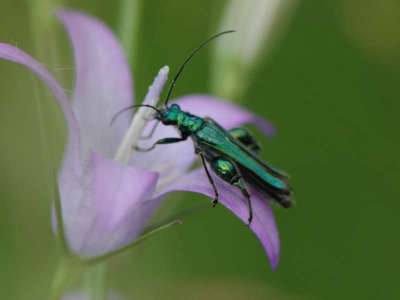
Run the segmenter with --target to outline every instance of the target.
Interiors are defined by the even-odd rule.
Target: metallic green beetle
[[[145,149],[135,147],[139,151],[149,151],[153,149],[158,145],[163,145],[185,141],[190,137],[194,143],[195,153],[200,157],[209,180],[215,192],[215,198],[213,202],[213,206],[217,205],[219,195],[218,190],[208,168],[207,162],[216,175],[226,182],[240,189],[242,193],[248,201],[249,215],[248,222],[251,223],[253,215],[250,196],[247,188],[246,183],[256,188],[275,200],[284,207],[290,207],[292,203],[290,198],[291,190],[287,181],[287,176],[269,166],[259,158],[258,153],[260,149],[257,143],[249,132],[244,128],[236,128],[228,131],[223,128],[215,121],[209,118],[202,118],[181,110],[177,104],[173,104],[162,109],[157,109],[156,119],[160,121],[164,125],[170,125],[175,126],[179,131],[182,137],[176,137],[164,138],[157,141],[149,148]]]
[[[238,188],[247,200],[249,212],[248,222],[251,223],[253,216],[250,194],[246,185],[250,185],[273,199],[286,208],[292,206],[291,191],[287,176],[271,167],[260,159],[258,155],[260,148],[253,136],[244,128],[238,128],[227,130],[222,127],[214,120],[210,118],[203,118],[184,111],[176,104],[168,105],[172,90],[183,69],[196,52],[213,39],[221,35],[233,31],[225,31],[211,37],[192,52],[181,66],[171,84],[163,109],[148,105],[137,105],[132,107],[149,107],[156,111],[155,118],[165,126],[175,126],[179,131],[182,137],[169,137],[158,140],[149,148],[145,149],[135,146],[136,151],[150,151],[158,145],[163,145],[186,141],[190,137],[194,143],[195,153],[200,157],[209,180],[215,192],[214,207],[218,202],[219,192],[206,163],[208,163],[216,175],[229,184]],[[155,131],[156,125],[149,136]]]

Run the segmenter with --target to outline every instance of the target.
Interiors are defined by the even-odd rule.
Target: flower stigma
[[[117,151],[115,156],[115,160],[124,164],[128,164],[129,159],[132,157],[134,151],[134,147],[137,143],[149,119],[154,116],[154,111],[149,109],[145,107],[140,107],[132,119],[131,124],[124,137]],[[168,78],[169,68],[168,66],[164,66],[164,67],[160,69],[158,75],[150,87],[148,92],[143,102],[149,105],[156,106],[159,100],[159,96]]]

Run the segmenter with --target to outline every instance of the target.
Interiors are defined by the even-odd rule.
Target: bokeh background
[[[400,299],[399,183],[400,43],[400,3],[396,0],[336,0],[324,1],[300,0],[284,33],[272,50],[268,49],[258,62],[248,88],[240,98],[242,105],[273,121],[278,128],[278,136],[269,140],[258,135],[264,148],[263,157],[291,173],[297,204],[293,209],[285,210],[275,207],[282,243],[281,262],[276,272],[271,271],[260,244],[246,227],[222,207],[202,211],[185,219],[184,224],[155,236],[133,250],[113,259],[108,274],[108,284],[127,299],[333,299]],[[0,60],[0,299],[45,299],[56,264],[56,244],[51,231],[49,215],[54,171],[61,159],[65,133],[61,115],[51,98],[32,76],[21,67]],[[142,99],[150,82],[160,67],[167,64],[175,71],[189,50],[216,30],[226,1],[208,0],[153,0],[142,2],[137,50],[133,67],[136,99]],[[73,74],[70,48],[61,27],[54,22],[58,40],[56,55],[52,49],[54,40],[33,35],[36,25],[32,18],[32,0],[0,0],[0,41],[14,44],[38,57],[64,82],[66,87],[71,87]],[[175,95],[210,92],[210,48],[197,56],[178,85]],[[63,5],[90,13],[117,30],[120,13],[120,1],[70,0]],[[192,194],[183,194],[170,198],[168,210],[177,210],[209,200]]]

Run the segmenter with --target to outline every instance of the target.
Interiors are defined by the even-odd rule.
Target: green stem
[[[55,36],[56,36],[52,13],[54,5],[53,0],[34,0],[28,1],[29,7],[30,21],[32,33],[35,56],[38,57],[40,61],[44,61],[47,63],[53,63],[56,61]],[[51,177],[52,156],[51,145],[46,138],[45,111],[42,99],[46,97],[41,86],[38,85],[36,80],[32,79],[34,83],[33,93],[34,102],[38,120],[39,140],[40,140],[43,164],[46,168],[46,179],[48,187],[50,187]],[[42,46],[46,44],[46,48]]]
[[[33,42],[35,49],[36,55],[38,55],[40,59],[46,59],[47,63],[53,63],[57,62],[57,56],[58,52],[56,48],[57,42],[56,36],[57,34],[55,18],[54,14],[56,6],[61,6],[62,0],[32,0],[28,2],[29,6],[30,15],[31,27],[33,34]]]
[[[32,40],[36,56],[42,61],[53,66],[57,63],[58,59],[57,42],[57,32],[54,14],[54,10],[55,6],[60,4],[63,0],[30,0],[28,3],[33,40]],[[62,219],[61,204],[59,198],[58,191],[50,196],[56,196],[55,206],[59,232],[59,236],[64,250],[57,266],[51,286],[50,295],[50,300],[60,300],[68,287],[79,277],[84,265],[80,260],[69,255],[65,237]],[[48,167],[46,168],[47,182],[49,187],[53,185],[54,175],[56,175],[52,172],[51,145],[46,138],[45,113],[42,100],[47,96],[43,91],[41,86],[37,85],[35,80],[34,89],[34,100],[38,117],[39,133],[42,147],[43,158]]]
[[[62,296],[65,292],[68,287],[77,279],[82,271],[84,266],[81,261],[74,258],[65,258],[61,259],[57,267],[53,280],[51,288],[50,300],[60,300]]]
[[[50,65],[55,66],[58,60],[57,37],[57,29],[54,14],[55,7],[61,4],[63,0],[32,0],[27,2],[28,3],[29,15],[33,39],[32,39],[35,55],[40,61],[43,61]],[[54,179],[52,177],[52,167],[54,163],[52,143],[49,143],[47,136],[48,134],[46,123],[46,108],[44,105],[43,99],[48,98],[48,93],[43,91],[43,87],[32,75],[33,87],[33,98],[37,116],[37,120],[42,157],[41,158],[46,169],[44,169],[47,187],[48,187],[50,191]]]
[[[84,284],[84,288],[86,292],[89,296],[89,300],[106,300],[107,287],[106,286],[106,263],[102,263],[91,266],[85,271],[83,279]]]
[[[140,0],[122,0],[120,7],[120,13],[118,29],[118,33],[126,54],[131,65],[135,65],[137,54],[137,45],[139,29],[141,10],[142,5]]]

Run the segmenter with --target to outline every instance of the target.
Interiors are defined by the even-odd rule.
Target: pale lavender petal
[[[69,185],[68,178],[76,174],[81,174],[80,145],[80,141],[79,128],[70,104],[62,88],[47,70],[38,62],[18,48],[7,44],[0,43],[0,58],[4,59],[23,65],[28,68],[42,79],[53,93],[58,104],[64,114],[65,119],[67,123],[68,135],[68,139],[64,156],[64,160],[61,174],[62,180],[65,183],[67,190]]]
[[[129,112],[120,116],[113,126],[109,125],[114,114],[123,108],[133,104],[132,83],[129,66],[119,43],[111,31],[102,23],[96,19],[81,13],[72,11],[62,11],[57,14],[68,32],[73,44],[76,68],[76,80],[73,107],[81,128],[82,143],[84,154],[88,155],[92,150],[100,153],[110,158],[114,155],[132,117]]]
[[[269,136],[275,134],[275,129],[274,125],[263,118],[242,108],[242,107],[233,103],[207,95],[189,95],[179,98],[174,101],[180,105],[182,109],[203,117],[210,117],[216,121],[225,128],[230,129],[247,123],[256,125],[263,133]]]
[[[251,190],[251,198],[253,209],[253,220],[250,227],[261,243],[270,261],[272,268],[276,269],[279,261],[280,245],[279,237],[273,213],[266,198],[257,191]],[[185,191],[203,194],[214,199],[214,192],[203,169],[197,169],[168,186],[156,196],[160,197],[166,193],[177,191]],[[215,181],[220,194],[220,202],[238,217],[246,224],[249,216],[246,201],[238,189],[227,184],[214,176]]]
[[[81,186],[80,192],[76,189],[69,191],[64,190],[61,196],[66,234],[69,246],[77,254],[83,257],[95,257],[117,249],[131,242],[140,234],[154,210],[159,204],[158,200],[149,201],[157,183],[158,174],[123,165],[95,153],[90,156],[88,163],[87,172],[84,177],[87,181],[80,182]],[[79,201],[74,203],[68,200],[78,197]]]
[[[193,142],[189,139],[179,143],[163,145],[158,145],[154,150],[147,152],[135,152],[132,158],[132,164],[138,166],[151,170],[156,171],[160,173],[160,184],[166,183],[181,175],[190,168],[196,158],[194,154]],[[159,124],[155,133],[152,139],[139,141],[140,147],[145,148],[149,147],[156,141],[162,138],[169,137],[177,137],[180,135],[173,126],[166,126]],[[145,129],[144,134],[148,133],[152,126],[154,126],[154,120]]]

